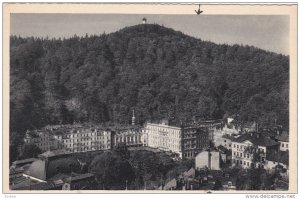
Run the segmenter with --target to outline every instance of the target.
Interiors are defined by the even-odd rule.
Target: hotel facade
[[[27,131],[24,140],[25,143],[29,144],[33,144],[40,148],[42,152],[60,149],[64,149],[68,152],[82,152],[100,150],[104,150],[111,149],[112,142],[111,137],[111,133],[110,131],[99,128],[86,127],[70,125],[59,125],[55,126],[48,126],[40,130]]]
[[[184,126],[178,127],[169,125],[168,122],[163,121],[162,123],[146,123],[145,128],[145,133],[147,136],[147,146],[150,147],[159,149],[165,151],[172,152],[178,154],[180,158],[192,158],[196,156],[201,150],[209,146],[209,128],[202,126]]]

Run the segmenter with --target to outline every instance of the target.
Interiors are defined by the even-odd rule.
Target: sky
[[[67,38],[74,35],[83,36],[87,33],[89,35],[93,34],[98,35],[102,34],[103,32],[108,33],[114,32],[125,27],[140,24],[143,17],[147,17],[148,23],[156,23],[182,32],[188,35],[207,41],[211,41],[218,44],[240,44],[254,46],[266,50],[287,55],[289,55],[289,16],[283,15],[192,15],[151,15],[129,14],[31,14],[11,14],[11,24],[10,31],[11,35],[19,35],[23,37],[32,36],[36,37],[63,38]]]

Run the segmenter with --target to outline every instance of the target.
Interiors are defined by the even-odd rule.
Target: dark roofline
[[[271,139],[267,137],[260,133],[254,133],[254,132],[252,133],[242,134],[241,136],[232,139],[232,142],[236,142],[241,143],[248,140],[249,141],[253,143],[254,145],[263,146],[273,146],[278,145],[280,144]]]
[[[34,158],[26,158],[28,159],[18,160],[14,161],[13,164],[19,164],[32,162],[38,159]]]

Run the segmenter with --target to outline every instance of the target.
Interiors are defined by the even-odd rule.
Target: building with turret
[[[147,19],[145,17],[142,19],[142,23],[145,24],[147,23]]]

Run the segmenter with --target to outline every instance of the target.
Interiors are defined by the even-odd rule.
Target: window
[[[249,158],[249,154],[247,154],[247,158]]]
[[[249,166],[249,162],[247,162],[247,166]]]
[[[288,144],[286,144],[286,147],[288,147]]]
[[[237,145],[237,148],[239,148],[239,145]]]
[[[284,144],[282,144],[282,147],[284,147]]]
[[[246,165],[246,162],[244,160],[244,165]]]
[[[234,155],[236,155],[236,152],[234,152]]]
[[[233,146],[235,149],[235,144]]]

